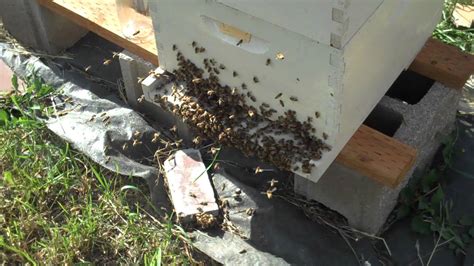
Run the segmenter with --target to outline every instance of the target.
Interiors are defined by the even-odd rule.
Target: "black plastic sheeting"
[[[374,265],[377,260],[369,240],[362,240],[352,244],[359,257],[359,262],[347,244],[340,236],[323,226],[311,221],[297,208],[281,199],[275,198],[269,201],[261,189],[256,189],[268,180],[255,180],[254,176],[238,169],[231,169],[212,175],[212,181],[219,199],[228,199],[230,204],[230,219],[239,229],[244,238],[217,228],[206,232],[196,231],[190,233],[194,238],[194,246],[218,262],[230,265],[274,265],[297,264],[330,265],[358,265],[361,261]],[[122,101],[112,92],[108,92],[95,83],[88,80],[81,73],[69,73],[51,63],[48,67],[38,58],[21,56],[11,50],[8,44],[0,44],[0,57],[20,78],[29,76],[34,73],[39,76],[47,83],[60,90],[62,95],[72,98],[72,105],[67,104],[59,96],[54,99],[55,106],[65,106],[69,111],[66,115],[52,118],[46,121],[49,129],[102,166],[121,175],[141,177],[147,180],[154,201],[166,206],[168,201],[160,182],[158,169],[152,166],[153,153],[159,147],[151,141],[156,130],[147,123],[138,113],[124,106]],[[140,132],[141,145],[133,146],[134,132]],[[232,196],[238,187],[242,191],[239,201]],[[255,209],[255,214],[251,216],[245,212],[250,208]],[[107,115],[111,118],[107,125],[103,120]],[[128,149],[123,149],[124,143],[128,143]]]

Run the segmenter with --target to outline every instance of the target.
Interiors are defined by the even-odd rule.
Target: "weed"
[[[422,234],[430,234],[435,233],[439,238],[437,242],[446,245],[457,253],[464,253],[464,251],[474,236],[474,216],[465,216],[458,219],[451,218],[451,211],[453,206],[453,202],[445,199],[442,183],[447,171],[451,167],[454,156],[454,146],[456,139],[456,135],[452,135],[444,141],[444,146],[442,150],[443,163],[427,172],[422,176],[413,178],[408,186],[401,191],[400,196],[400,204],[396,210],[397,218],[400,219],[411,214],[411,227],[413,231]]]
[[[472,0],[445,0],[444,8],[442,16],[442,20],[437,26],[433,33],[434,37],[448,44],[459,47],[463,51],[470,53],[474,53],[474,28],[458,28],[453,24],[452,19],[452,14],[455,7],[456,3],[472,4]]]
[[[149,198],[148,187],[144,181],[127,177],[119,176],[101,167],[82,154],[76,151],[46,128],[42,120],[54,114],[51,104],[51,97],[55,94],[54,89],[42,82],[39,78],[32,76],[26,83],[26,89],[18,88],[18,81],[15,76],[12,80],[14,92],[6,96],[0,96],[0,260],[8,264],[28,263],[32,265],[40,264],[112,263],[158,265],[162,263],[187,264],[193,261],[187,244],[188,240],[184,231],[168,219],[164,220],[157,217]]]

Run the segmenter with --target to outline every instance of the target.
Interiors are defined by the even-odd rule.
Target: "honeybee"
[[[280,52],[281,53],[277,53],[276,55],[276,59],[279,60],[283,60],[285,58],[284,54]]]
[[[282,107],[285,107],[284,103],[281,99],[279,102]]]
[[[275,187],[275,185],[280,181],[273,179],[272,179],[267,183],[271,183],[270,184],[271,187]]]
[[[203,47],[200,47],[199,50],[200,53],[203,53],[207,50]]]
[[[137,100],[138,103],[142,103],[144,101],[145,97],[145,95],[141,95]]]
[[[233,71],[233,77],[239,76],[237,75],[239,74],[235,71]]]
[[[153,139],[150,141],[153,143],[159,142],[158,141],[160,137],[160,132],[156,132],[155,134],[154,132]]]
[[[275,97],[275,99],[277,99],[281,97],[282,95],[282,93],[278,93]]]
[[[254,76],[253,79],[254,83],[258,83],[259,81],[258,77]]]
[[[193,46],[191,47],[196,47],[197,44],[196,41],[193,41],[191,45]]]
[[[292,101],[296,101],[294,102],[298,101],[298,98],[295,96],[291,96],[288,98]]]
[[[222,70],[226,69],[226,68],[222,63],[221,65],[220,63],[219,68]]]
[[[111,64],[112,62],[112,60],[110,59],[106,59],[105,61],[104,59],[103,65],[106,65],[107,66]]]
[[[320,114],[317,110],[315,113],[315,117],[318,118],[320,117]]]
[[[271,60],[269,57],[266,61],[266,66],[270,65],[271,64]]]
[[[328,134],[323,132],[323,139],[326,140],[328,139]]]
[[[273,191],[274,192],[278,189],[275,187],[273,187],[269,189],[266,191],[267,198],[270,199],[271,199],[273,195]]]
[[[174,51],[178,50],[177,49],[177,45],[175,44],[173,44],[172,49]]]
[[[240,39],[236,45],[236,46],[240,46],[243,42],[243,39]]]

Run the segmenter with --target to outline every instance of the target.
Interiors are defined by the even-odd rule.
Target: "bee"
[[[110,156],[106,156],[105,159],[104,163],[105,161],[105,164],[108,164],[110,161]]]
[[[135,138],[141,137],[139,136],[141,135],[140,130],[139,132],[138,130],[134,132],[133,135]]]
[[[219,68],[222,70],[226,69],[226,68],[222,63],[221,65],[220,63]]]
[[[203,47],[200,47],[199,50],[200,53],[203,53],[207,50]]]
[[[133,142],[132,146],[134,147],[138,145],[141,145],[143,143],[137,139],[136,138]]]
[[[251,118],[255,116],[255,112],[252,110],[248,110],[248,114],[250,118],[251,116]]]
[[[199,53],[199,48],[197,47],[196,46],[194,50],[196,54]]]
[[[281,99],[279,102],[282,107],[285,107],[284,103]]]
[[[108,113],[104,112],[100,114],[100,118],[101,117],[107,116],[105,115]]]
[[[252,216],[254,214],[255,210],[252,208],[248,208],[247,210],[246,208],[246,213],[248,216]],[[243,250],[238,253],[242,254],[247,252],[246,251],[244,248]]]
[[[219,75],[220,73],[220,72],[217,68],[213,68],[213,70],[215,73]]]
[[[328,135],[328,134],[323,132],[323,139],[326,140],[327,140],[329,136]]]
[[[216,171],[220,169],[220,164],[219,163],[215,163],[213,167],[213,171],[214,170]]]
[[[234,192],[236,195],[240,195],[242,193],[241,189],[237,188]]]
[[[189,192],[189,196],[193,198],[197,198],[197,197],[193,192]],[[202,211],[201,210],[201,212],[202,212]]]
[[[174,133],[178,132],[177,131],[177,127],[175,124],[174,126],[170,128],[170,131]]]
[[[315,113],[315,117],[318,118],[320,117],[320,114],[317,110]]]
[[[254,83],[258,83],[259,81],[258,77],[254,76],[253,79]]]
[[[266,191],[267,198],[270,199],[272,198],[273,194],[277,189],[276,187],[273,187],[269,189]]]
[[[106,65],[107,66],[111,64],[112,62],[112,60],[111,59],[107,59],[103,61],[103,65]]]
[[[258,165],[255,169],[255,174],[262,173],[263,171],[263,169],[259,166]]]
[[[271,183],[270,184],[271,187],[275,187],[275,185],[280,181],[273,179],[272,179],[267,183]]]
[[[278,93],[275,97],[275,99],[277,99],[281,97],[282,95],[282,93]]]
[[[276,59],[279,60],[283,60],[285,57],[283,53],[280,52],[276,54]]]
[[[231,95],[236,95],[237,91],[235,90],[237,90],[235,87],[231,89]]]
[[[145,95],[141,95],[137,100],[138,103],[142,103],[144,101],[145,97]]]
[[[102,118],[102,122],[104,122],[104,123],[110,120],[110,117],[108,116],[106,116]]]
[[[213,59],[211,59],[209,60],[212,65],[215,65],[216,63],[217,62]]]
[[[247,89],[247,85],[245,83],[241,83],[243,84],[241,85],[243,90],[246,90]]]
[[[142,81],[146,78],[141,77],[137,77],[137,82],[138,84],[142,83]]]
[[[160,132],[156,132],[155,134],[154,132],[153,139],[150,141],[153,143],[159,142],[158,141],[160,137]]]
[[[237,77],[238,75],[239,74],[235,71],[233,71],[233,77]]]
[[[202,141],[202,139],[198,136],[197,136],[191,141],[196,145],[200,145]]]
[[[96,115],[94,113],[88,121],[89,122],[91,122],[95,120]]]
[[[266,103],[262,103],[261,106],[265,108],[269,108],[270,106],[270,105]]]
[[[196,47],[197,44],[196,41],[193,41],[191,45],[193,46],[191,47]]]
[[[175,44],[173,44],[172,49],[174,51],[178,50],[177,49],[177,45]]]
[[[240,39],[236,45],[236,46],[240,46],[243,42],[243,39]]]
[[[207,93],[207,95],[211,96],[216,94],[217,93],[213,90],[208,90]]]
[[[294,102],[298,101],[298,98],[295,96],[291,96],[288,98],[292,101],[296,101]]]
[[[298,171],[299,170],[299,166],[295,166],[293,169],[293,171]]]
[[[230,119],[234,119],[235,117],[235,115],[233,114],[228,117]]]
[[[266,61],[266,66],[269,66],[271,64],[271,60],[269,57]]]
[[[224,191],[226,187],[226,183],[223,183],[221,189],[221,191]],[[223,203],[227,200],[225,200],[221,203]],[[228,203],[228,202],[227,201],[227,203]]]
[[[88,65],[90,66],[88,66],[83,70],[86,72],[88,72],[91,68],[93,66]]]
[[[254,102],[256,102],[256,97],[252,95],[251,94],[250,99]]]
[[[197,84],[201,82],[203,80],[200,78],[195,78],[191,81],[196,84]]]

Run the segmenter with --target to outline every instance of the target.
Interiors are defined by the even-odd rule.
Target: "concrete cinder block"
[[[126,50],[119,54],[119,59],[121,70],[126,92],[127,99],[129,104],[133,107],[137,107],[138,105],[137,99],[143,95],[142,87],[139,81],[144,78],[148,76],[150,71],[156,68],[153,64]]]
[[[57,54],[63,50],[70,47],[86,34],[88,30],[81,27],[64,17],[54,13],[46,8],[39,5],[36,0],[0,0],[0,15],[5,28],[19,41],[26,46],[53,54]]]
[[[178,151],[165,161],[164,165],[165,175],[173,205],[180,221],[185,222],[193,221],[194,216],[200,213],[208,213],[214,215],[218,214],[219,208],[216,202],[214,191],[207,173],[206,167],[202,161],[199,150],[189,149]]]
[[[460,91],[448,88],[439,83],[435,83],[427,93],[418,103],[411,105],[396,99],[385,96],[378,105],[402,115],[402,122],[393,137],[418,149],[417,161],[404,180],[397,188],[392,189],[382,185],[369,178],[335,162],[331,165],[320,180],[316,183],[295,175],[294,191],[321,203],[345,216],[348,220],[349,224],[355,228],[371,233],[378,233],[390,213],[396,204],[400,190],[406,185],[415,170],[424,170],[428,165],[442,141],[453,130],[456,114],[457,104],[460,97]]]

